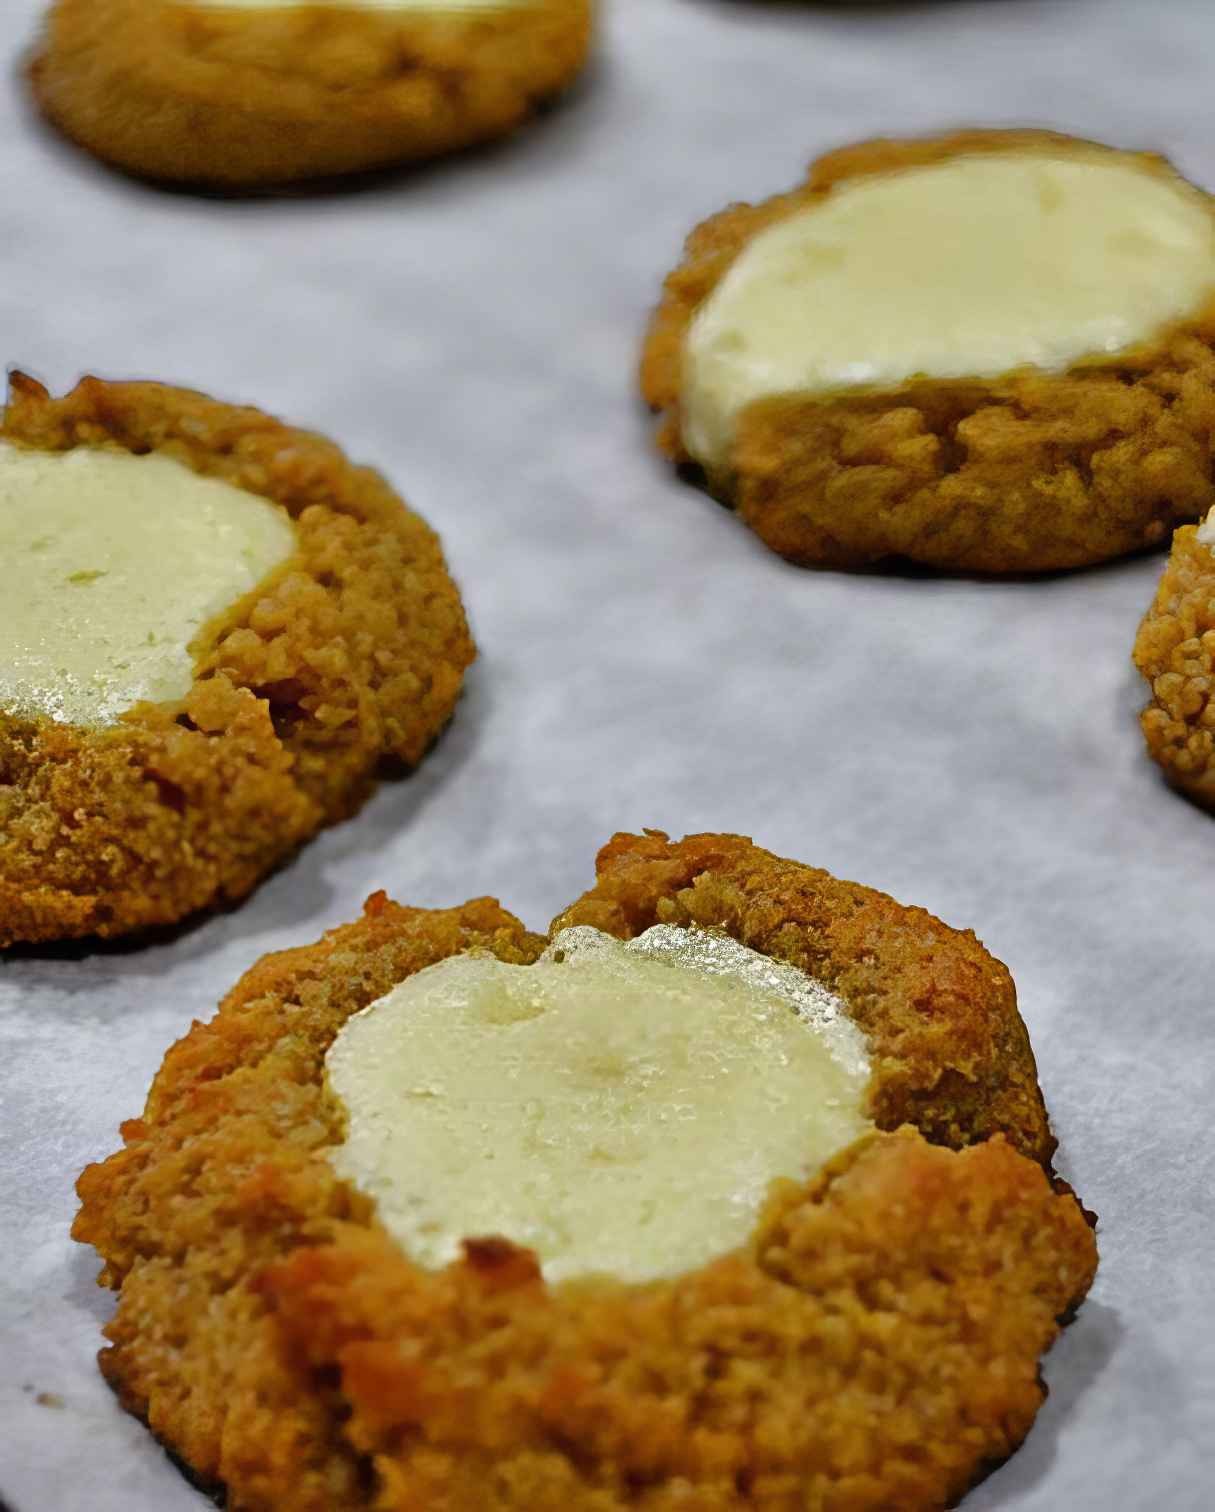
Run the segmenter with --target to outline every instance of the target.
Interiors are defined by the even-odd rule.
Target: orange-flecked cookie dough
[[[570,82],[585,63],[591,39],[593,0],[350,0],[344,4],[296,4],[273,0],[54,0],[30,73],[34,94],[46,117],[91,153],[129,172],[152,179],[238,190],[366,170],[430,157],[506,135]]]
[[[1215,809],[1215,509],[1200,526],[1178,529],[1153,603],[1141,624],[1134,648],[1134,661],[1151,688],[1152,699],[1140,719],[1150,752],[1172,782],[1202,804]]]
[[[1043,1397],[1038,1362],[1090,1285],[1097,1259],[1090,1225],[1074,1197],[1048,1174],[1053,1145],[1011,979],[974,938],[876,892],[772,855],[735,836],[700,835],[675,843],[655,832],[618,836],[600,853],[596,885],[553,923],[554,948],[488,899],[433,913],[371,898],[362,919],[313,945],[266,958],[166,1056],[142,1116],[123,1125],[124,1149],[83,1173],[74,1234],[104,1256],[103,1282],[120,1292],[101,1369],[127,1405],[237,1512],[316,1512],[375,1507],[387,1512],[586,1512],[830,1508],[838,1512],[942,1508],[1025,1437]],[[387,1208],[335,1168],[365,1111],[342,1100],[334,1055],[408,991],[422,1014],[430,985],[469,971],[521,980],[520,1016],[487,1002],[483,1022],[532,1029],[544,995],[531,974],[570,970],[566,948],[584,936],[621,955],[657,934],[760,958],[761,971],[835,995],[869,1059],[863,1098],[869,1133],[767,1188],[740,1242],[689,1268],[631,1283],[603,1270],[547,1280],[550,1255],[518,1246],[512,1233],[469,1233],[452,1264],[423,1266],[394,1235]],[[392,1081],[401,1105],[458,1099],[470,1084],[420,1058]],[[570,1035],[568,1053],[607,1078],[628,1054],[602,1022],[603,1042]],[[629,1196],[610,1213],[602,1249],[682,1212],[645,1213]],[[533,1169],[498,1183],[523,1205],[545,1201],[543,1139]],[[557,1090],[516,1115],[540,1130],[561,1105]],[[583,1133],[588,1187],[614,1158]],[[472,1106],[466,1117],[497,1119],[511,1083],[506,1059],[502,1096]],[[635,1103],[655,1070],[644,1033]],[[778,1108],[779,1120],[809,1120],[813,1110],[794,1098]],[[685,1175],[691,1200],[710,1162],[692,1162]],[[701,1129],[720,1133],[716,1099]]]
[[[761,204],[732,206],[694,231],[650,326],[642,363],[643,396],[662,416],[659,445],[675,462],[699,464],[710,488],[776,551],[796,562],[849,568],[899,557],[942,569],[1005,573],[1080,567],[1153,545],[1215,504],[1210,438],[1215,420],[1215,202],[1180,178],[1163,159],[1042,132],[970,131],[925,141],[873,141],[834,152],[814,163],[805,186]]]
[[[63,400],[17,374],[0,427],[0,537],[49,622],[24,624],[18,587],[6,586],[4,666],[0,673],[0,945],[95,934],[109,936],[176,921],[195,910],[236,899],[318,828],[352,813],[366,795],[383,760],[416,763],[449,717],[473,651],[459,597],[433,533],[376,473],[353,466],[333,444],[250,410],[154,383],[108,383],[88,377]],[[99,631],[92,616],[115,597],[107,571],[76,565],[73,509],[91,519],[106,501],[94,491],[117,470],[117,491],[142,490],[144,514],[132,522],[107,514],[107,530],[152,531],[172,489],[188,489],[187,511],[236,506],[267,516],[257,526],[282,533],[269,572],[253,566],[240,597],[222,595],[189,643],[168,644],[169,662],[145,676],[139,657],[160,655],[158,627],[142,631],[143,594],[137,571],[165,585],[169,604],[182,594],[194,563],[173,555],[176,537],[163,541],[164,558],[123,568],[124,539],[88,542],[119,580],[118,621]],[[190,535],[190,551],[237,552],[234,520],[224,515],[213,528],[222,536]],[[122,607],[129,590],[134,646],[125,643]],[[38,494],[35,521],[30,490],[50,480],[58,495]],[[67,644],[54,636],[56,620],[72,632]]]

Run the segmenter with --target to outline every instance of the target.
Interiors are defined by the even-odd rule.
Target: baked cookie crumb
[[[58,401],[27,377],[16,375],[0,428],[0,442],[27,452],[155,456],[274,504],[290,521],[298,549],[284,564],[209,626],[193,647],[193,681],[181,698],[139,704],[97,728],[9,707],[0,711],[0,946],[89,935],[112,936],[177,921],[196,910],[237,900],[317,829],[351,814],[367,796],[382,762],[417,763],[451,715],[473,650],[460,600],[433,533],[374,471],[352,465],[333,444],[252,410],[154,383],[109,383],[89,377]],[[4,507],[20,511],[20,496]]]
[[[517,127],[577,76],[591,48],[593,0],[499,0],[481,5],[420,3],[253,6],[185,0],[54,0],[28,73],[35,100],[49,121],[95,156],[134,175],[156,180],[238,191],[374,169],[435,156],[502,136]]]
[[[1178,529],[1152,605],[1139,628],[1133,653],[1136,666],[1149,684],[1152,699],[1139,718],[1150,753],[1172,783],[1204,806],[1215,809],[1215,539],[1215,511],[1201,527],[1188,526]]]
[[[618,836],[600,853],[597,884],[554,922],[631,940],[655,925],[719,931],[837,991],[867,1038],[873,1066],[868,1106],[878,1128],[834,1156],[808,1181],[776,1181],[747,1244],[673,1277],[632,1285],[607,1274],[548,1284],[537,1255],[502,1236],[468,1236],[461,1259],[433,1270],[417,1265],[377,1220],[375,1199],[338,1175],[326,1153],[344,1139],[344,1114],[325,1087],[325,1057],[349,1020],[411,977],[465,952],[529,970],[548,944],[489,899],[438,912],[401,907],[375,894],[361,919],[311,946],[267,957],[165,1057],[142,1116],[123,1125],[124,1149],[82,1174],[75,1236],[103,1254],[103,1281],[121,1293],[101,1368],[126,1403],[201,1476],[223,1484],[235,1512],[440,1507],[456,1512],[672,1512],[681,1507],[797,1512],[811,1503],[845,1512],[943,1508],[1025,1437],[1044,1395],[1038,1361],[1089,1287],[1097,1259],[1090,1225],[1073,1196],[1044,1169],[1053,1144],[1008,975],[974,940],[882,895],[764,852],[738,836],[700,835],[676,843],[655,832]]]
[[[899,557],[940,569],[999,574],[1074,568],[1161,544],[1173,526],[1201,516],[1215,503],[1215,487],[1207,442],[1215,417],[1215,256],[1207,246],[1212,201],[1181,179],[1163,160],[1043,132],[969,131],[922,141],[877,140],[832,152],[813,165],[805,186],[758,205],[735,205],[701,225],[689,238],[683,262],[669,277],[645,344],[641,376],[645,400],[660,414],[659,445],[674,462],[703,465],[708,486],[777,552],[800,564],[855,568]],[[1020,364],[1000,372],[990,333],[976,326],[997,369],[967,370],[944,284],[940,325],[917,331],[908,370],[898,377],[904,336],[891,324],[874,347],[847,348],[854,326],[838,318],[839,361],[822,369],[820,393],[796,381],[783,392],[759,388],[733,417],[733,434],[719,447],[690,404],[696,385],[688,346],[759,245],[789,261],[782,278],[814,265],[811,246],[798,263],[771,240],[826,207],[842,222],[816,254],[828,275],[877,241],[892,248],[884,286],[898,288],[904,234],[879,236],[873,186],[895,185],[900,195],[946,171],[970,174],[948,192],[978,194],[993,163],[1014,175],[1002,202],[1034,204],[1034,173],[1043,172],[1040,233],[1045,245],[1054,196],[1084,195],[1087,172],[1126,176],[1145,187],[1142,216],[1112,190],[1101,213],[1077,210],[1077,224],[1097,234],[1106,216],[1112,238],[1141,238],[1143,258],[1086,317],[1115,345],[1085,352],[1083,340],[1072,354],[1057,340],[1057,315],[1034,314],[1034,279],[1018,291],[1027,307],[1000,338]],[[1175,231],[1186,248],[1183,264],[1153,279],[1141,272]],[[711,372],[731,372],[741,332],[723,325]],[[774,283],[767,344],[801,329],[791,314],[784,321]],[[765,346],[738,359],[735,377],[762,374],[777,361]],[[868,193],[874,236],[858,244],[841,204],[860,215]],[[931,268],[907,295],[923,312],[934,310]],[[1179,222],[1157,240],[1154,219],[1175,212]],[[1061,286],[1074,243],[1066,238],[1059,253]],[[1034,365],[1038,342],[1059,366]],[[985,290],[996,275],[975,273],[968,281]],[[998,313],[1006,296],[993,284],[990,308]],[[1113,257],[1094,246],[1094,267]]]

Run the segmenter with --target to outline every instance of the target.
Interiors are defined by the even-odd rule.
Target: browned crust
[[[768,1512],[941,1508],[970,1484],[979,1465],[1008,1456],[1028,1432],[1041,1402],[1038,1359],[1058,1333],[1057,1319],[1089,1285],[1095,1265],[1092,1236],[1072,1198],[1053,1194],[1042,1172],[998,1140],[960,1154],[935,1148],[907,1129],[851,1147],[816,1182],[777,1203],[752,1248],[670,1282],[637,1289],[604,1283],[548,1290],[533,1272],[505,1274],[476,1255],[436,1276],[414,1269],[379,1232],[340,1228],[328,1247],[294,1252],[264,1283],[286,1334],[312,1369],[340,1372],[341,1392],[354,1409],[346,1436],[376,1463],[383,1512],[536,1512],[761,1508]]]
[[[798,396],[760,401],[743,412],[729,468],[708,483],[775,550],[795,562],[848,568],[899,557],[937,568],[1002,573],[1079,567],[1159,544],[1174,524],[1199,517],[1215,503],[1210,439],[1215,429],[1215,307],[1208,307],[1152,344],[1108,362],[1083,364],[1060,376],[1023,371],[998,380],[939,381],[821,400]],[[1115,151],[1042,131],[967,131],[927,140],[866,142],[829,154],[812,165],[805,185],[761,204],[732,206],[691,233],[682,264],[669,276],[645,343],[641,376],[644,398],[660,414],[659,445],[677,463],[690,462],[681,440],[680,392],[683,344],[692,317],[751,239],[768,225],[799,211],[850,179],[968,154],[1045,147]],[[1151,154],[1120,154],[1162,173],[1174,173],[1166,161]]]
[[[250,1283],[260,1270],[300,1245],[325,1241],[338,1218],[368,1222],[367,1207],[315,1153],[338,1138],[331,1109],[321,1095],[323,1053],[346,1018],[414,972],[470,947],[490,949],[503,960],[530,961],[543,945],[489,900],[435,913],[401,908],[377,895],[359,922],[330,932],[319,944],[264,957],[240,980],[209,1024],[198,1024],[166,1055],[141,1118],[123,1125],[124,1150],[86,1171],[78,1184],[83,1203],[73,1233],[98,1248],[106,1259],[105,1280],[123,1291],[101,1367],[122,1398],[202,1476],[227,1482],[234,1506],[320,1512],[369,1504],[359,1490],[365,1477],[340,1436],[333,1407],[310,1379],[283,1361],[265,1308]]]
[[[416,763],[450,715],[473,651],[459,597],[435,536],[376,473],[353,466],[333,444],[252,410],[232,407],[191,392],[148,383],[110,384],[89,377],[61,401],[18,374],[0,426],[0,440],[51,451],[86,445],[158,453],[282,504],[295,523],[299,552],[196,644],[196,682],[180,705],[141,705],[114,728],[91,730],[0,714],[0,945],[92,934],[111,935],[178,920],[196,909],[239,897],[321,825],[347,815],[364,797],[383,758]]]
[[[306,5],[278,10],[235,11],[154,0],[56,0],[29,72],[34,95],[45,115],[74,140],[105,161],[143,177],[235,189],[362,170],[432,156],[504,135],[570,82],[585,63],[592,32],[592,0],[540,0],[481,13],[396,15],[336,5]]]
[[[936,1509],[1025,1436],[1042,1398],[1037,1362],[1091,1282],[1097,1255],[1080,1206],[1002,1136],[955,1153],[994,1121],[975,1112],[861,1140],[806,1184],[779,1183],[748,1246],[675,1280],[632,1287],[607,1278],[546,1287],[530,1254],[496,1238],[469,1243],[464,1261],[435,1273],[416,1268],[377,1225],[369,1202],[337,1179],[319,1152],[341,1136],[322,1090],[323,1055],[346,1018],[410,973],[469,947],[526,965],[546,944],[487,899],[438,913],[399,908],[376,895],[362,919],[312,946],[266,958],[166,1056],[142,1118],[123,1125],[124,1149],[82,1174],[75,1236],[98,1247],[120,1300],[101,1366],[124,1400],[201,1475],[225,1483],[233,1512],[319,1512],[374,1506],[399,1512],[532,1512],[759,1508]],[[722,835],[671,843],[655,834],[618,837],[600,853],[598,885],[553,925],[587,921],[627,936],[655,917],[716,924],[859,993],[855,1008],[874,1045],[880,1101],[896,1097],[886,1061],[938,1054],[942,1040],[914,1020],[956,1023],[963,1038],[982,1044],[981,1016],[1014,1014],[1003,971],[976,944],[922,913]],[[1031,1138],[1016,1124],[1008,1134],[1040,1156],[1049,1148],[1044,1121]],[[912,1085],[937,1082],[935,1066],[913,1067]],[[725,920],[710,901],[730,898],[738,910]]]
[[[1151,688],[1151,701],[1140,716],[1150,753],[1173,783],[1201,803],[1215,810],[1215,550],[1198,539],[1196,527],[1178,529],[1154,600],[1139,629],[1134,648],[1134,661]]]

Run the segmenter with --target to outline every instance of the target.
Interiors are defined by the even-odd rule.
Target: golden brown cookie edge
[[[109,383],[89,377],[59,401],[18,373],[0,427],[0,440],[47,450],[100,445],[163,453],[193,469],[278,502],[292,515],[300,552],[207,630],[196,646],[196,681],[180,705],[139,705],[117,726],[96,731],[0,714],[0,767],[6,792],[4,836],[0,849],[0,945],[127,932],[176,922],[201,908],[237,900],[312,833],[358,808],[384,759],[415,764],[448,721],[474,653],[461,601],[433,532],[375,472],[352,465],[333,443],[250,409],[155,383]]]
[[[1148,749],[1171,783],[1207,808],[1215,809],[1215,550],[1198,539],[1196,527],[1185,527],[1177,531],[1155,595],[1137,632],[1133,660],[1150,688],[1151,698],[1139,718]]]
[[[401,908],[376,895],[359,923],[334,930],[320,943],[263,959],[233,989],[210,1024],[199,1024],[170,1051],[150,1093],[144,1117],[124,1126],[125,1149],[84,1173],[75,1237],[94,1244],[107,1262],[103,1280],[123,1290],[104,1370],[126,1403],[203,1476],[225,1481],[238,1506],[276,1508],[287,1493],[294,1512],[324,1512],[340,1484],[351,1506],[364,1505],[365,1463],[335,1432],[334,1359],[321,1360],[347,1304],[339,1290],[311,1311],[315,1336],[294,1319],[281,1328],[269,1308],[291,1305],[293,1266],[339,1265],[371,1255],[379,1285],[417,1287],[419,1274],[374,1223],[369,1204],[334,1176],[317,1152],[338,1135],[320,1088],[320,1063],[340,1021],[411,972],[473,945],[519,963],[535,960],[545,943],[487,899],[439,912]],[[796,863],[781,862],[734,836],[701,836],[673,844],[651,834],[615,837],[600,855],[598,885],[554,923],[587,922],[620,934],[644,927],[644,914],[623,915],[640,899],[678,901],[688,890],[670,876],[698,855],[713,880],[729,869],[707,855],[715,848],[738,870],[795,869],[797,884],[824,895],[829,909],[877,935],[902,911],[918,933],[935,925],[943,944],[954,934],[923,913]],[[1003,1401],[988,1425],[1003,1422],[1003,1438],[988,1432],[939,1465],[908,1506],[937,1506],[932,1487],[960,1490],[987,1459],[1010,1453],[1028,1428],[1041,1398],[1036,1359],[1090,1282],[1096,1253],[1082,1211],[1061,1185],[1055,1196],[1036,1165],[997,1137],[969,1150],[982,1160],[997,1158],[1022,1188],[1028,1182],[1062,1238],[1040,1285],[1063,1290],[1043,1310],[1040,1286],[1033,1299],[1034,1327],[1004,1300],[996,1310],[1022,1341],[1014,1393],[1019,1407]],[[471,1248],[467,1264],[437,1274],[437,1293],[421,1297],[428,1314],[444,1288],[472,1284],[509,1291],[534,1281],[534,1265],[508,1244],[498,1253]],[[352,1436],[359,1453],[375,1449],[384,1483],[414,1497],[426,1483],[407,1477],[375,1435],[385,1426],[381,1374],[362,1372]],[[816,1203],[869,1146],[929,1149],[920,1134],[906,1130],[872,1136],[832,1160],[814,1186]],[[441,1456],[429,1468],[453,1495],[487,1483],[488,1461],[470,1446],[467,1456]],[[772,1239],[797,1208],[796,1193],[777,1190],[757,1232],[774,1257],[789,1247]],[[184,1382],[179,1319],[206,1312],[209,1320]],[[767,937],[784,960],[824,959],[823,935],[808,953],[791,949],[788,929],[775,921]],[[180,1224],[200,1238],[222,1234],[219,1258],[173,1238]],[[652,875],[641,890],[627,874],[638,860],[667,871],[665,887]],[[672,1291],[615,1287],[615,1292],[653,1293],[669,1314]],[[751,1266],[755,1260],[727,1257],[704,1271]],[[551,1295],[577,1294],[585,1303],[587,1283],[566,1283]],[[964,957],[982,951],[969,937],[955,936]],[[758,939],[743,910],[736,937]],[[585,1494],[588,1509],[625,1505]],[[192,1198],[183,1211],[180,1186],[188,1171]],[[220,1347],[224,1340],[245,1340],[245,1354]],[[583,1494],[559,1472],[561,1494]],[[222,1298],[214,1294],[216,1265],[224,1272]]]
[[[68,137],[105,162],[142,178],[243,192],[301,180],[372,170],[453,151],[508,134],[573,80],[585,64],[592,40],[593,0],[536,0],[489,15],[399,17],[337,5],[236,12],[157,0],[55,0],[27,69],[32,93],[43,115]]]
[[[1077,568],[1159,545],[1174,525],[1197,517],[1215,503],[1215,490],[1205,438],[1215,420],[1215,306],[1214,302],[1143,346],[1054,375],[1026,371],[995,380],[928,381],[820,400],[796,396],[760,401],[742,412],[730,467],[704,480],[773,550],[799,565],[858,568],[896,558],[935,568],[995,575]],[[647,404],[659,413],[658,446],[676,465],[692,465],[681,439],[680,397],[683,342],[695,313],[757,232],[820,199],[846,180],[977,153],[1050,147],[1114,153],[1161,173],[1176,174],[1159,154],[1126,151],[1056,133],[1027,130],[966,130],[923,139],[877,139],[834,150],[813,163],[803,186],[756,205],[737,204],[702,223],[689,235],[683,259],[667,279],[643,345],[640,385]]]

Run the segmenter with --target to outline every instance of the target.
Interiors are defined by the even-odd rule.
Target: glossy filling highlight
[[[537,1252],[548,1281],[600,1273],[635,1282],[678,1274],[746,1244],[774,1179],[806,1180],[833,1154],[873,1127],[864,1110],[869,1071],[865,1042],[840,1000],[798,970],[753,952],[721,934],[657,926],[627,944],[585,926],[562,932],[533,966],[506,965],[487,955],[461,955],[410,978],[347,1023],[326,1057],[327,1085],[347,1116],[346,1139],[328,1153],[338,1173],[375,1199],[381,1220],[416,1262],[434,1268],[458,1258],[463,1238],[501,1236]]]

